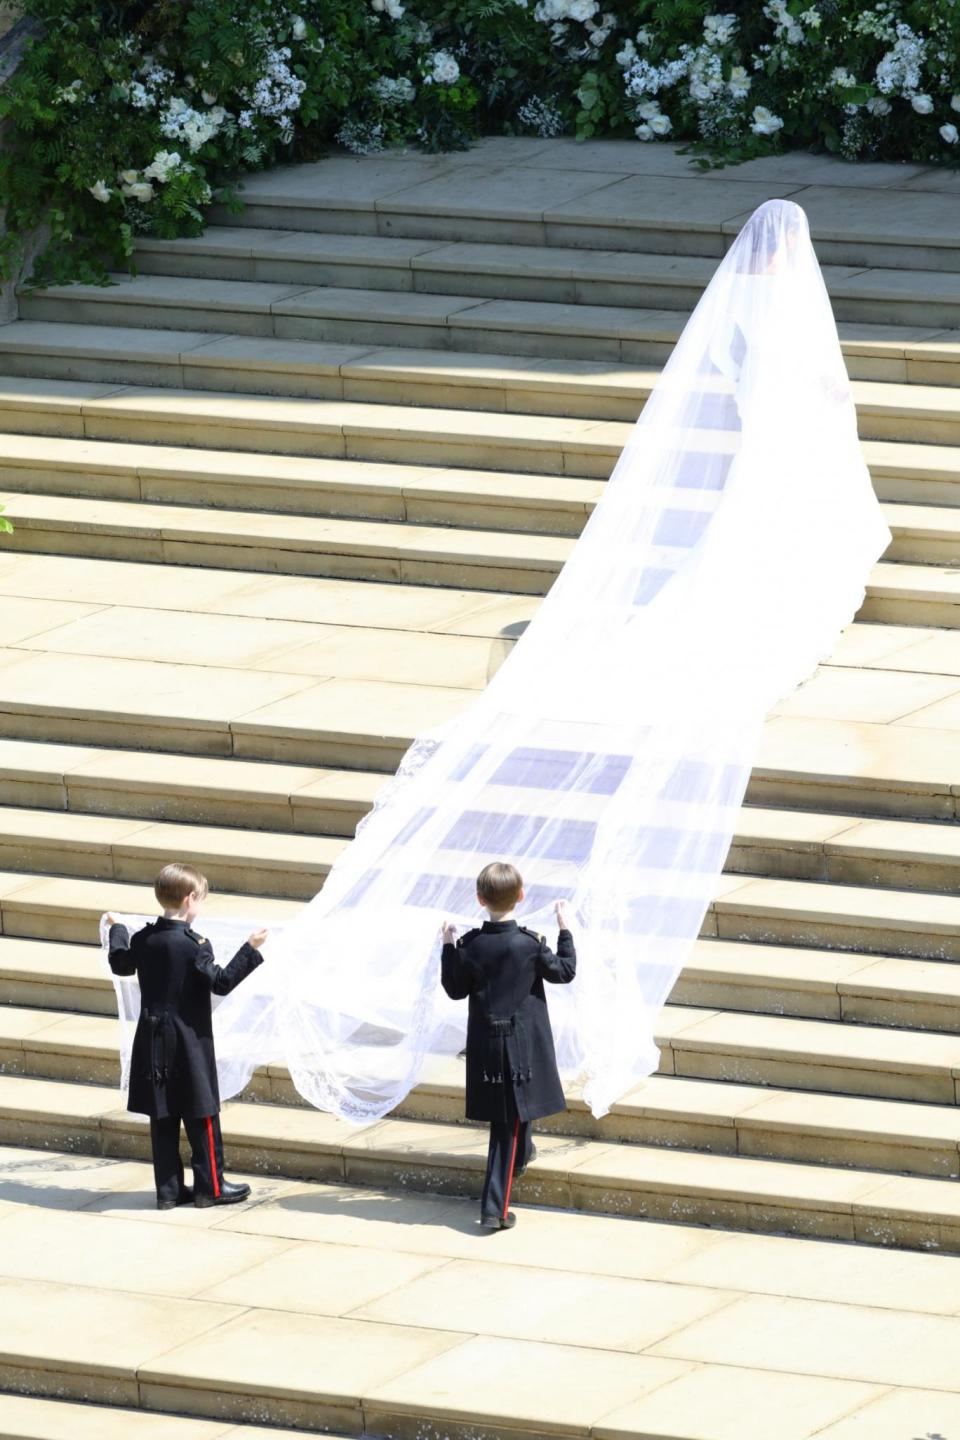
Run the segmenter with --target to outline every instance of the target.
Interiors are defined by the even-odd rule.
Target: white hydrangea
[[[410,103],[414,100],[416,93],[413,83],[406,77],[395,78],[382,75],[374,82],[373,89],[378,98],[384,103],[391,106],[397,106]]]
[[[185,142],[191,153],[195,153],[217,134],[226,112],[214,110],[199,112],[181,98],[173,97],[160,113],[160,132],[167,138]]]
[[[820,13],[814,6],[800,14],[799,19],[800,24],[814,30],[819,29],[822,23],[822,18]]]
[[[736,14],[712,14],[705,17],[704,22],[704,32],[707,43],[716,46],[721,47],[729,43],[737,29],[738,23]]]
[[[875,116],[885,116],[891,113],[892,109],[891,103],[885,98],[881,96],[876,96],[867,100],[866,104],[866,108],[869,113]]]
[[[292,54],[288,47],[276,47],[267,52],[264,71],[251,91],[244,97],[255,111],[265,117],[280,121],[282,130],[289,129],[291,113],[299,109],[306,82],[293,74],[288,63]]]
[[[661,90],[668,89],[687,76],[694,53],[689,46],[683,46],[675,59],[656,66],[642,58],[637,60],[625,74],[625,87],[627,95],[632,98],[641,99],[647,95],[657,95]]]
[[[400,19],[406,11],[400,0],[371,0],[371,7],[375,13],[386,14],[392,19]],[[361,150],[354,153],[375,153],[368,150]]]
[[[157,104],[157,97],[139,81],[132,81],[128,90],[128,97],[131,104],[134,108],[145,110],[154,108]]]
[[[433,53],[429,58],[430,69],[425,78],[425,83],[431,83],[449,85],[456,83],[460,75],[460,67],[453,54],[445,50],[440,50]]]
[[[922,37],[914,33],[909,26],[902,22],[897,24],[896,31],[897,38],[895,44],[881,59],[876,68],[876,81],[878,89],[885,94],[898,93],[907,97],[919,89],[923,67],[926,57],[926,44]]]
[[[836,87],[845,88],[849,88],[855,86],[857,82],[854,76],[844,67],[835,67],[832,71],[830,77],[830,83]]]
[[[305,38],[307,33],[307,26],[306,22],[302,16],[297,15],[292,17],[292,35],[295,40],[301,40]]]
[[[175,171],[181,167],[182,158],[179,152],[173,151],[158,151],[149,166],[145,168],[143,174],[145,179],[150,180],[152,179],[164,184]]]
[[[911,105],[915,112],[922,115],[927,115],[932,113],[934,108],[934,103],[932,97],[926,94],[916,94],[911,97]]]
[[[539,0],[534,10],[534,18],[539,22],[553,25],[573,20],[583,23],[594,18],[600,10],[599,0]]]
[[[98,179],[93,186],[88,187],[89,192],[98,202],[105,203],[111,198],[113,191],[102,179]]]
[[[939,134],[947,144],[957,144],[960,139],[960,132],[955,124],[950,123],[946,123],[939,128]]]
[[[764,106],[756,106],[753,112],[751,128],[753,133],[762,136],[767,136],[775,134],[783,127],[784,121]]]

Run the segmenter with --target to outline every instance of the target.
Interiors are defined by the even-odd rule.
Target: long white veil
[[[756,211],[728,252],[688,323],[578,544],[532,623],[488,686],[466,713],[415,742],[314,900],[267,944],[268,964],[217,1009],[223,1095],[237,1092],[257,1062],[282,1060],[306,1100],[353,1121],[368,1121],[390,1112],[416,1082],[426,1055],[461,1048],[466,1016],[438,988],[439,926],[444,918],[476,924],[475,875],[493,857],[516,862],[527,881],[522,923],[549,929],[554,900],[568,897],[580,962],[576,983],[549,997],[561,1069],[584,1080],[584,1097],[597,1116],[658,1066],[653,1026],[716,893],[764,714],[814,670],[861,603],[869,570],[890,540],[863,461],[836,329],[803,212],[789,201],[771,201]],[[243,936],[242,926],[206,925],[222,959]],[[120,985],[121,1014],[135,1016],[134,986]]]

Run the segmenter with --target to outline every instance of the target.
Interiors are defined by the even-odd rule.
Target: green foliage
[[[283,161],[316,159],[337,141],[358,154],[410,143],[432,152],[463,147],[481,133],[671,138],[685,143],[696,166],[730,165],[790,145],[864,158],[956,164],[960,148],[960,0],[876,0],[867,8],[840,0],[731,0],[717,13],[696,0],[377,0],[21,0],[44,28],[0,96],[0,201],[8,222],[0,241],[0,275],[9,276],[20,264],[24,237],[43,224],[48,234],[32,282],[104,281],[111,268],[132,267],[137,236],[198,234],[212,201],[234,213],[242,174]]]

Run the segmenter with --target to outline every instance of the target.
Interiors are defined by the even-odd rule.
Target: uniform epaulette
[[[537,942],[538,946],[544,943],[544,936],[524,926],[518,926],[519,931]]]
[[[480,928],[473,928],[460,937],[459,943],[461,947],[469,943],[479,935],[482,933]]]
[[[205,937],[201,936],[190,927],[187,925],[185,933],[199,945],[203,945],[208,943]]]

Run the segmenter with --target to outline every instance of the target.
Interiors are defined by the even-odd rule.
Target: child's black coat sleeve
[[[473,968],[467,961],[461,944],[443,944],[441,959],[441,985],[451,1000],[461,1000],[470,996],[473,986]]]
[[[195,969],[207,982],[214,995],[227,995],[262,963],[263,957],[259,950],[245,942],[226,966],[222,968],[216,963],[212,946],[207,939],[199,945],[194,962]]]
[[[129,932],[123,924],[112,924],[109,931],[109,943],[108,962],[112,973],[120,977],[133,975],[136,970],[135,954],[131,946]]]
[[[570,983],[574,979],[576,972],[576,953],[572,933],[566,929],[561,929],[558,936],[556,955],[545,945],[541,946],[538,958],[538,968],[541,978],[549,983],[564,984]]]

